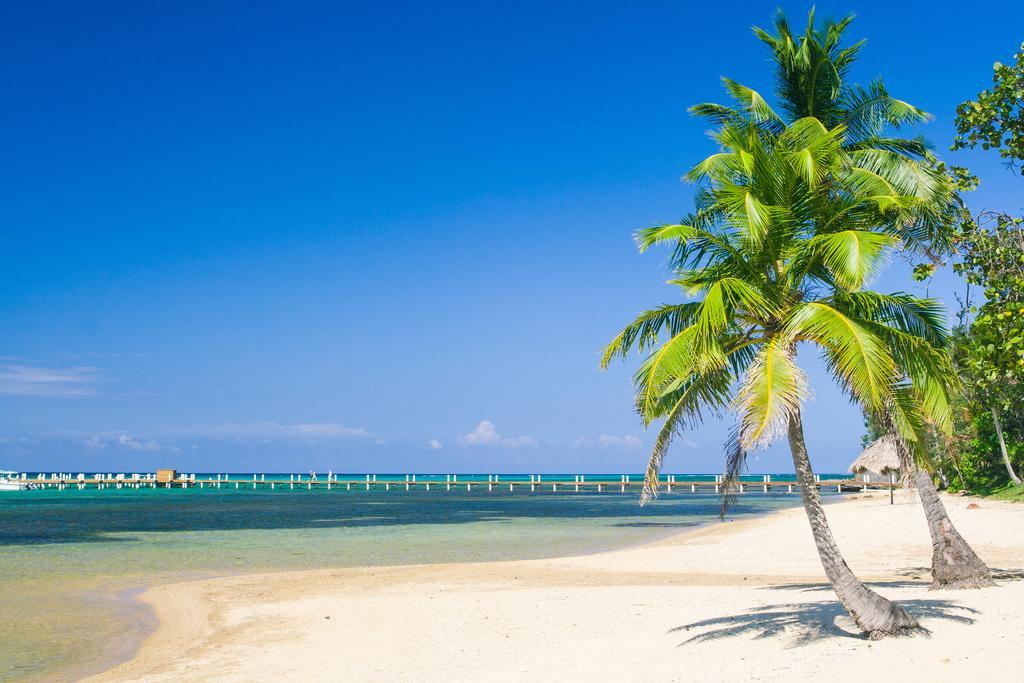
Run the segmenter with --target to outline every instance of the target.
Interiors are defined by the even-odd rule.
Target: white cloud
[[[347,426],[343,424],[334,422],[289,424],[267,421],[265,422],[230,423],[220,425],[172,430],[177,433],[198,437],[223,438],[260,438],[264,439],[283,438],[373,438],[373,434],[364,428]]]
[[[100,371],[96,368],[83,366],[63,369],[57,369],[23,365],[4,364],[0,368],[0,394],[27,396],[71,398],[89,396],[95,393],[92,385],[98,380]]]
[[[684,439],[682,442],[683,445],[691,449],[696,449],[700,446],[695,442],[689,439]]]
[[[439,450],[443,448],[443,444],[439,440],[435,439],[428,440],[428,446],[433,450]]]
[[[527,435],[523,435],[521,436],[503,438],[501,442],[504,446],[512,448],[527,447],[534,447],[538,445],[538,441],[535,437]]]
[[[494,424],[488,420],[482,420],[473,431],[461,437],[460,440],[463,444],[471,446],[483,445],[484,446],[497,445],[500,441],[502,437],[498,433]]]
[[[473,431],[458,438],[459,443],[468,446],[502,446],[510,448],[531,447],[537,445],[537,441],[534,437],[526,435],[511,437],[502,436],[491,421],[485,419],[481,421]]]
[[[622,436],[602,434],[597,439],[597,443],[601,446],[605,447],[620,448],[636,448],[642,445],[642,440],[636,436],[627,434]]]
[[[131,450],[142,451],[156,451],[161,449],[160,444],[153,440],[140,441],[126,434],[122,434],[117,437],[116,442],[121,446]]]

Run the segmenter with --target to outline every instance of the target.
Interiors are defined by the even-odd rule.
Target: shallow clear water
[[[150,615],[131,600],[132,593],[155,583],[199,576],[280,569],[500,560],[576,554],[648,541],[686,527],[716,521],[720,503],[715,495],[682,493],[662,497],[640,509],[635,493],[510,493],[422,491],[345,491],[196,489],[88,490],[0,492],[0,679],[43,677],[50,680],[105,666],[128,655],[152,624]],[[754,514],[800,503],[797,495],[748,493],[730,510],[730,517]]]

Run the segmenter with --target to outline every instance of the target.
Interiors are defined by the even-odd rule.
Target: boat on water
[[[33,489],[34,485],[26,481],[19,479],[17,472],[0,470],[0,491],[19,491]]]

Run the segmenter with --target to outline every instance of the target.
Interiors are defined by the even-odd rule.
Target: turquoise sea
[[[702,523],[718,522],[719,498],[710,494],[677,493],[663,496],[641,509],[635,493],[601,493],[476,491],[376,491],[354,490],[110,489],[43,490],[0,493],[0,661],[0,680],[35,678],[56,681],[103,669],[129,655],[153,625],[151,616],[132,599],[137,592],[155,583],[234,573],[283,569],[501,560],[578,554],[645,542]],[[731,510],[730,518],[750,515],[799,504],[798,495],[746,493]],[[231,475],[243,481],[252,475]]]

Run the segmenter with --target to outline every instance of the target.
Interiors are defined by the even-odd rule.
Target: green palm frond
[[[870,291],[836,292],[829,303],[851,317],[871,321],[923,339],[934,347],[942,348],[946,346],[949,334],[945,320],[945,311],[941,303],[936,299],[916,297],[905,293],[886,294]]]
[[[899,243],[896,238],[887,234],[862,230],[847,230],[839,232],[813,236],[805,245],[810,258],[818,258],[831,275],[836,283],[847,290],[858,290],[888,264],[888,252]]]
[[[631,350],[646,351],[656,345],[660,334],[665,331],[669,336],[674,336],[691,324],[700,307],[696,301],[679,304],[666,304],[642,313],[631,323],[622,329],[619,333],[602,351],[601,367],[606,368],[617,357],[625,358]]]
[[[757,123],[768,124],[773,131],[782,131],[785,127],[785,123],[758,92],[726,77],[722,77],[722,81],[730,95],[749,113],[751,120]]]
[[[889,397],[896,380],[896,364],[888,350],[883,339],[856,321],[824,302],[817,301],[796,305],[786,325],[786,333],[794,339],[813,342],[823,350],[830,370],[842,386],[849,389],[860,403],[870,409],[880,408]]]
[[[875,80],[866,87],[858,86],[850,86],[845,89],[840,105],[844,112],[844,122],[854,138],[861,139],[875,136],[888,127],[898,128],[904,125],[920,123],[928,120],[928,115],[913,105],[890,96],[880,80]]]
[[[746,118],[741,112],[734,108],[714,103],[703,103],[691,106],[688,110],[692,115],[702,118],[715,125],[736,124],[742,124],[747,122]]]
[[[764,345],[755,357],[742,380],[733,405],[740,419],[739,443],[743,450],[748,451],[766,446],[785,431],[791,414],[798,410],[800,403],[807,397],[809,390],[806,376],[796,363],[792,346],[777,336]]]
[[[700,234],[699,230],[690,225],[676,224],[667,224],[649,228],[643,229],[636,232],[634,238],[639,250],[643,253],[652,246],[667,243],[685,242]]]
[[[645,471],[645,479],[640,501],[642,506],[651,499],[657,497],[660,471],[673,437],[688,426],[694,426],[702,421],[704,411],[709,410],[716,412],[724,409],[728,405],[732,376],[727,370],[721,370],[716,372],[694,377],[665,398],[667,407],[663,412],[665,420],[660,428]]]

